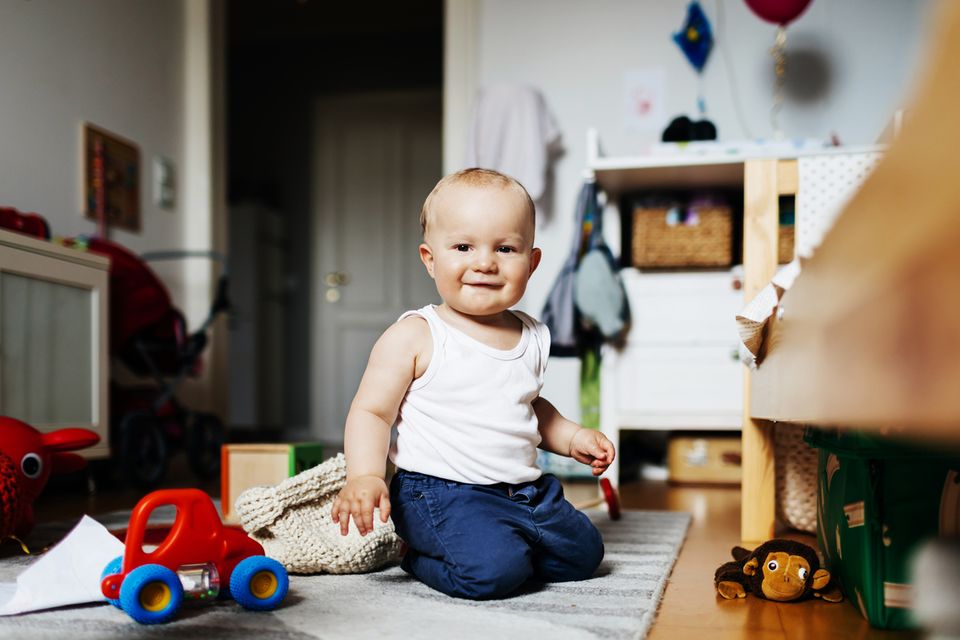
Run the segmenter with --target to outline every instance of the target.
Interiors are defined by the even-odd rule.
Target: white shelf
[[[721,188],[742,189],[744,181],[744,164],[749,160],[764,158],[795,158],[806,155],[828,155],[871,152],[885,150],[885,145],[870,145],[850,147],[817,148],[813,147],[799,148],[788,153],[777,152],[748,154],[733,151],[712,153],[688,153],[672,155],[649,155],[604,157],[601,152],[598,133],[594,128],[587,131],[587,170],[592,173],[600,187],[610,196],[641,189],[702,188]]]

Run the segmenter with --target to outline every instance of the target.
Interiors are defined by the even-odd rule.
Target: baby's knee
[[[538,573],[544,580],[552,582],[579,581],[591,578],[600,566],[604,556],[604,547],[601,534],[592,523],[585,519],[585,525],[577,531],[575,535],[565,540],[563,544],[552,549],[539,564]]]
[[[530,559],[526,554],[512,553],[498,554],[495,560],[460,570],[454,585],[454,591],[450,595],[457,597],[475,600],[484,600],[502,598],[514,592],[532,576],[533,570]]]
[[[604,555],[604,546],[601,534],[596,528],[591,525],[590,529],[586,536],[584,541],[580,546],[579,553],[573,564],[573,570],[575,575],[574,580],[582,580],[592,577],[602,562]]]

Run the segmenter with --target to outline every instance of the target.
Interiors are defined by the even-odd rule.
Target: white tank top
[[[410,385],[400,406],[396,422],[397,438],[390,450],[390,460],[403,469],[470,484],[520,483],[538,479],[542,473],[536,464],[537,447],[540,442],[537,419],[531,403],[539,397],[549,352],[550,337],[548,327],[521,312],[511,311],[523,324],[520,340],[513,349],[501,350],[489,347],[442,321],[433,305],[403,314],[400,320],[416,314],[428,322],[433,342],[433,355],[426,371]]]

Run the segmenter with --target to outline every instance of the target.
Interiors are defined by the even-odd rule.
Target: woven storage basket
[[[722,206],[696,208],[699,219],[697,224],[668,224],[667,217],[669,209],[636,207],[633,213],[632,256],[633,267],[729,266],[732,261],[732,217],[730,208]]]
[[[780,225],[778,228],[778,263],[783,264],[793,261],[795,242],[795,225]]]
[[[804,429],[797,425],[775,424],[774,429],[774,441],[776,488],[776,506],[777,518],[786,525],[798,530],[815,533],[817,528],[817,484],[818,450],[810,446],[803,441]]]

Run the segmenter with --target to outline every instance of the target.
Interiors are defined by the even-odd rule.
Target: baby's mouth
[[[488,282],[465,282],[464,284],[468,286],[474,287],[485,288],[499,288],[503,286],[498,283]]]

